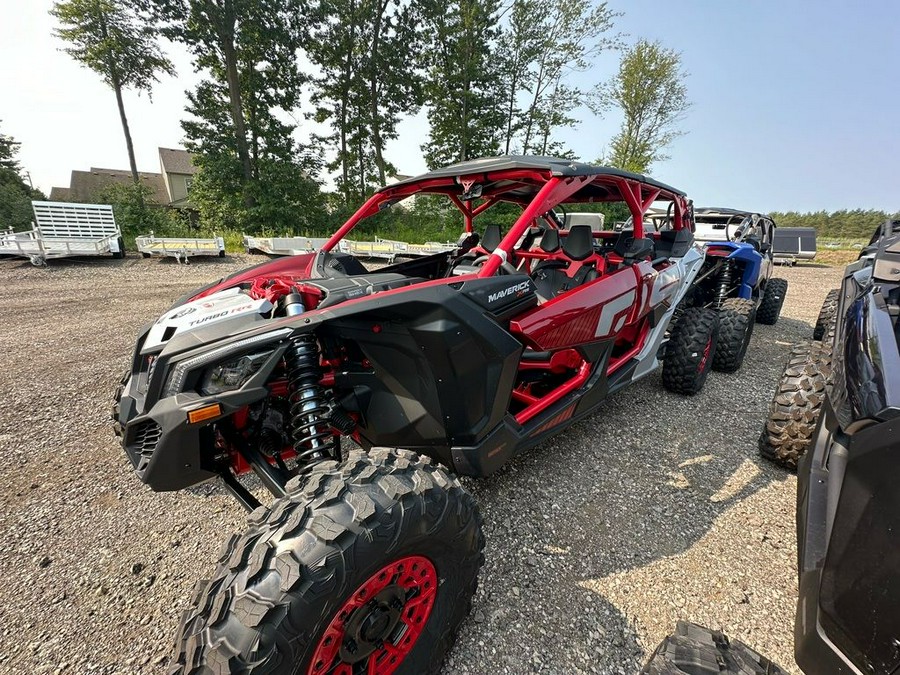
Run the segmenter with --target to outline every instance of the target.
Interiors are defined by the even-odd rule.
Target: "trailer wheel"
[[[778,320],[788,289],[788,283],[786,279],[778,278],[771,278],[766,284],[756,317],[756,322],[766,325],[774,325]]]
[[[673,634],[665,638],[655,651],[646,665],[641,671],[641,675],[705,675],[713,673],[727,675],[787,675],[781,668],[740,641],[730,639],[724,634],[695,624],[679,621]]]
[[[228,540],[213,578],[197,585],[188,611],[182,617],[170,674],[195,675],[213,672],[320,675],[327,673],[437,673],[470,607],[483,557],[482,523],[473,499],[445,469],[411,452],[379,449],[370,452],[352,451],[345,463],[326,462],[288,484],[288,495],[275,501],[270,509],[253,512],[248,530]]]
[[[759,440],[759,451],[763,457],[789,470],[796,470],[799,459],[804,455],[810,446],[827,389],[831,382],[831,347],[818,342],[802,342],[793,347],[783,373],[770,404],[766,423]]]
[[[684,310],[673,329],[666,351],[662,372],[662,383],[669,391],[686,395],[694,395],[702,389],[714,361],[718,338],[719,316],[715,310],[695,307],[691,307]]]
[[[735,372],[741,367],[752,335],[756,314],[756,304],[750,300],[738,298],[729,298],[724,301],[719,309],[719,338],[712,366],[715,370],[723,372]]]
[[[117,241],[118,245],[118,251],[112,253],[112,257],[115,259],[124,259],[126,255],[124,241],[122,237],[119,237]]]
[[[813,339],[830,341],[835,329],[837,314],[837,308],[840,289],[832,289],[827,294],[819,313],[813,332]]]

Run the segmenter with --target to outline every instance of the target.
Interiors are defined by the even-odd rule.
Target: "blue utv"
[[[726,208],[697,208],[694,212],[696,225],[695,240],[704,247],[706,259],[687,299],[688,306],[716,308],[720,315],[719,342],[714,356],[713,369],[724,372],[733,372],[739,369],[743,361],[755,323],[774,325],[778,320],[786,295],[788,283],[786,279],[772,278],[773,262],[772,242],[774,237],[775,223],[768,215]]]

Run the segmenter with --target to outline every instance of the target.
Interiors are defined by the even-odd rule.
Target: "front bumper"
[[[112,413],[115,433],[140,479],[156,491],[178,490],[209,480],[217,475],[214,465],[215,438],[210,423],[202,425],[189,425],[185,411],[212,401],[194,394],[181,394],[160,400],[147,411],[141,411],[144,398],[135,388],[135,378],[128,377],[124,380],[117,391]]]

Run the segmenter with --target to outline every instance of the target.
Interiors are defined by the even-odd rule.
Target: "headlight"
[[[205,395],[213,395],[239,388],[245,384],[262,366],[275,350],[269,350],[264,352],[243,355],[227,362],[222,363],[210,369],[205,373],[200,386],[201,393]]]
[[[189,373],[219,362],[226,366],[247,355],[239,352],[245,352],[249,346],[263,342],[273,347],[266,352],[267,356],[275,350],[275,344],[290,335],[293,331],[289,329],[282,329],[242,340],[218,349],[214,349],[204,354],[178,362],[167,375],[166,383],[163,389],[163,397],[171,396],[182,392]],[[215,367],[210,369],[210,372],[215,371]]]

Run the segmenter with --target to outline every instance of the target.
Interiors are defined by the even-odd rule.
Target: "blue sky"
[[[895,44],[900,28],[900,2],[877,0],[860,3],[828,1],[743,2],[724,0],[610,0],[610,7],[625,13],[616,24],[630,42],[645,36],[681,51],[693,106],[681,126],[687,133],[670,147],[671,159],[653,166],[653,176],[687,191],[698,205],[732,206],[763,211],[856,208],[900,209],[896,162],[900,157],[900,135],[895,118],[900,98],[895,72],[900,63]],[[0,111],[1,129],[23,143],[20,158],[37,186],[47,191],[53,185],[67,185],[70,170],[97,167],[125,168],[128,164],[113,95],[95,76],[58,51],[59,43],[51,37],[50,0],[0,0]],[[141,170],[158,171],[157,146],[178,147],[185,90],[197,80],[182,49],[173,50],[180,77],[166,79],[155,89],[153,101],[128,93],[126,101]],[[583,110],[581,125],[560,135],[583,159],[592,160],[602,153],[621,121],[613,111],[600,120]],[[387,157],[405,174],[425,170],[419,149],[428,130],[423,114],[402,124],[400,140],[387,147]],[[617,70],[617,56],[610,52],[598,58],[595,69],[578,77],[586,88],[608,78]]]

